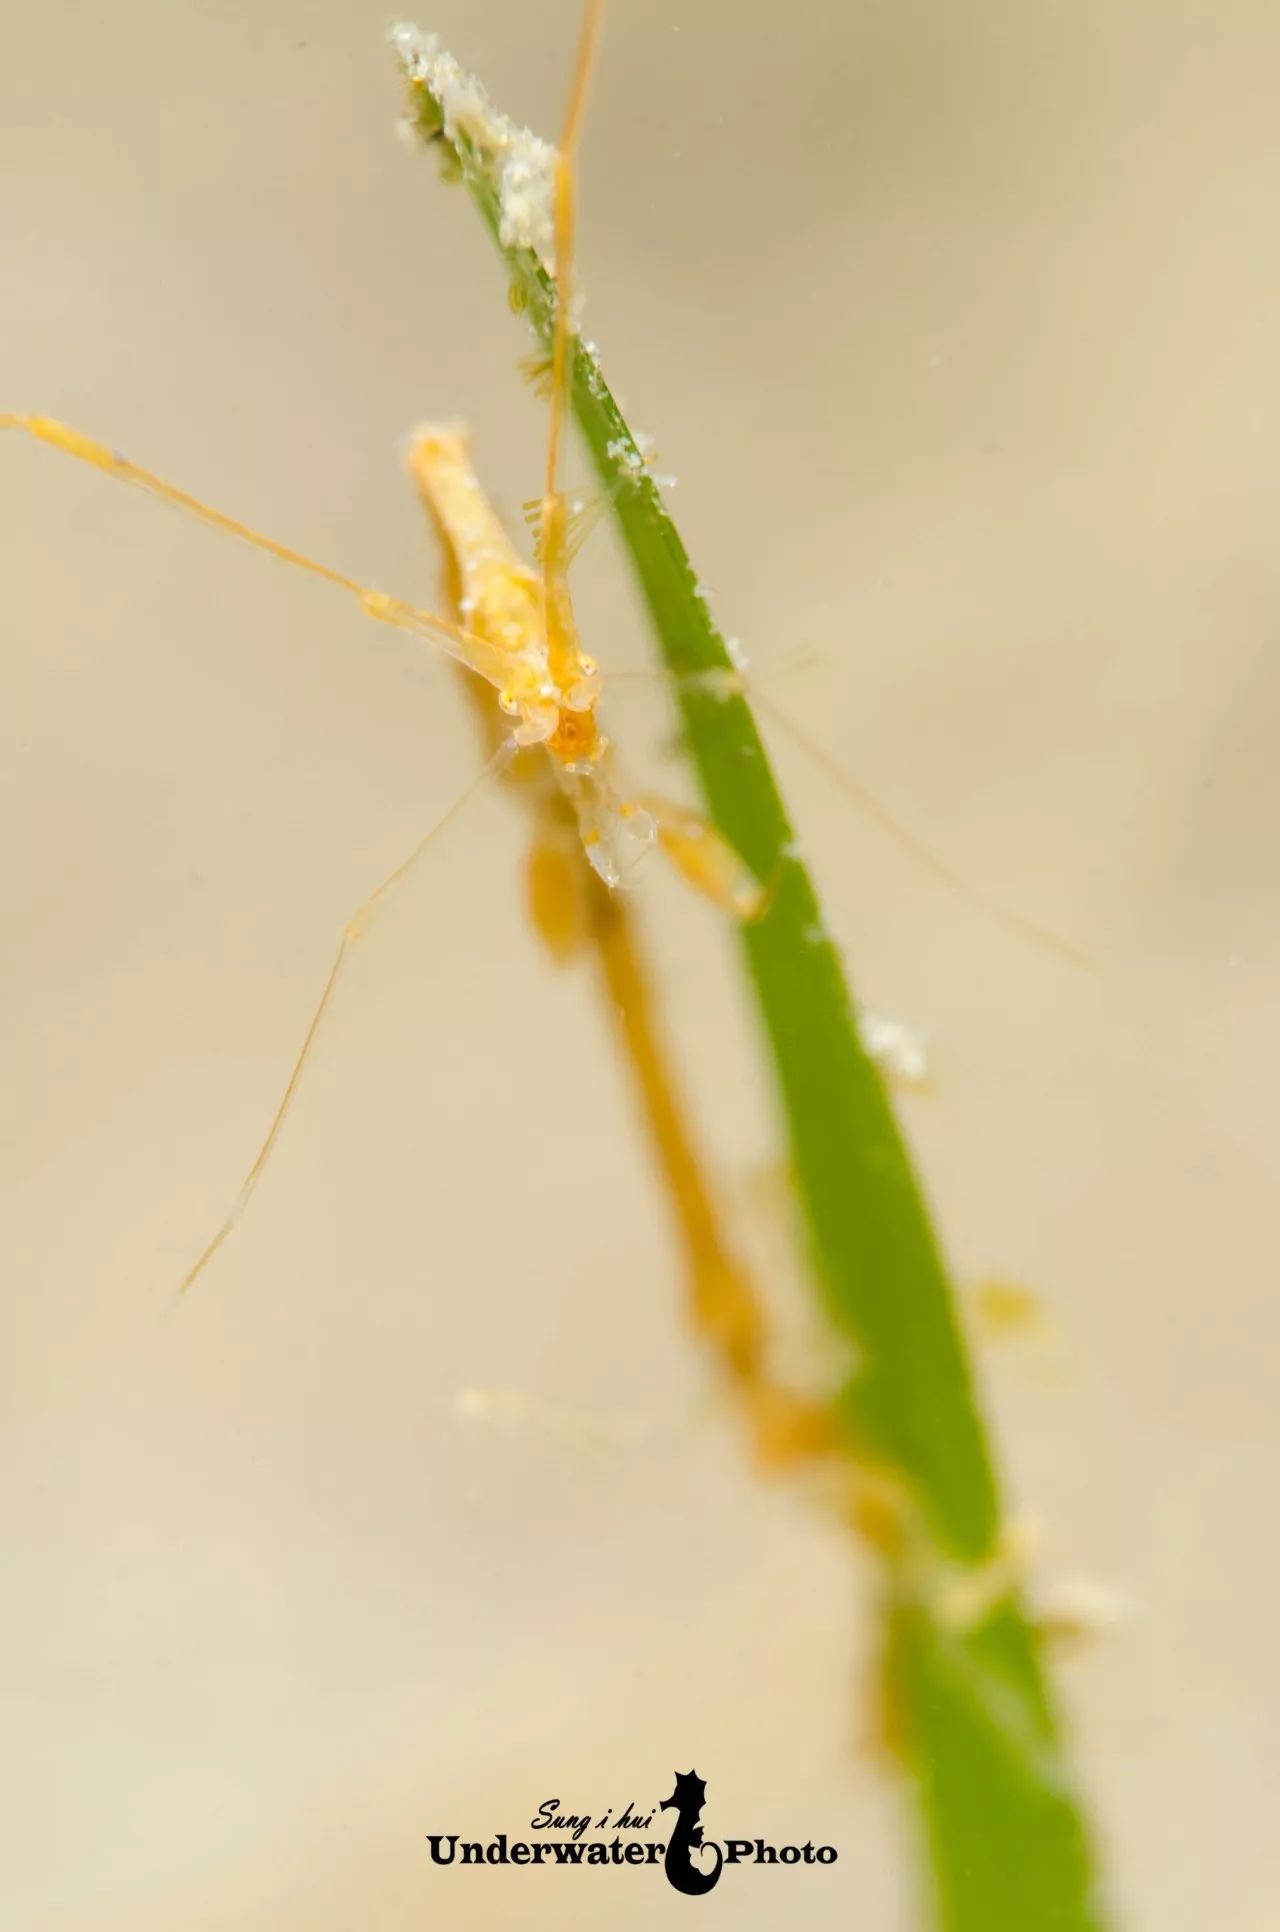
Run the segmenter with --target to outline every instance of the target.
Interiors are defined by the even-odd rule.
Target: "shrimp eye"
[[[519,706],[517,700],[512,692],[508,690],[500,692],[498,700],[501,710],[508,715],[516,715],[519,711]]]
[[[596,660],[589,655],[581,654],[579,660],[580,673],[584,677],[592,677],[597,673],[598,667]]]

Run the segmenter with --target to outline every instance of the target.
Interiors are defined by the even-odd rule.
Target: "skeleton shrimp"
[[[650,848],[658,848],[689,886],[735,920],[752,920],[767,910],[772,882],[756,877],[731,844],[698,814],[649,793],[632,797],[622,785],[600,713],[606,679],[582,645],[569,588],[569,571],[582,531],[559,480],[576,324],[574,266],[576,159],[604,0],[587,0],[558,150],[545,149],[544,193],[527,189],[557,291],[550,358],[541,369],[549,405],[545,476],[536,506],[536,569],[517,552],[477,479],[465,430],[456,424],[425,426],[413,434],[409,469],[449,558],[457,616],[442,615],[376,589],[239,521],[77,430],[40,414],[0,414],[0,428],[19,432],[151,494],[222,532],[349,594],[374,621],[409,633],[456,661],[482,701],[492,752],[480,776],[348,920],[276,1113],[233,1208],[184,1277],[179,1294],[195,1281],[233,1230],[275,1146],[344,964],[378,902],[405,877],[427,846],[482,780],[524,753],[541,752],[546,783],[539,797],[539,833],[529,874],[534,923],[554,953],[572,913],[554,858],[560,834],[569,823],[596,877],[610,890],[626,885]],[[945,881],[979,899],[812,744],[807,748],[886,830]],[[991,911],[1056,946],[1060,943],[988,902]],[[773,703],[761,701],[784,729],[794,729]]]
[[[190,1268],[178,1291],[189,1289],[232,1231],[274,1148],[344,963],[377,903],[399,882],[480,781],[529,748],[543,749],[593,870],[609,888],[623,885],[649,847],[656,844],[693,888],[737,918],[756,917],[766,902],[767,890],[715,829],[688,810],[651,796],[634,801],[618,789],[611,745],[597,714],[604,683],[595,662],[582,648],[568,583],[574,527],[558,478],[566,412],[572,305],[574,165],[604,0],[587,1],[554,176],[550,219],[558,267],[545,484],[540,506],[537,571],[516,552],[483,493],[471,466],[465,434],[455,427],[420,431],[414,439],[410,466],[460,578],[459,623],[373,588],[242,523],[84,434],[45,416],[15,413],[0,415],[0,428],[20,432],[139,488],[293,567],[309,572],[354,596],[368,617],[419,637],[447,654],[493,692],[506,728],[479,777],[348,921],[281,1101],[233,1209]]]

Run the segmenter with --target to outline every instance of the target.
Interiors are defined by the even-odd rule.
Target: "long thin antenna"
[[[750,690],[750,702],[767,715],[820,767],[856,808],[921,869],[990,918],[1074,967],[1093,971],[1093,961],[1080,948],[974,885],[945,862],[929,844],[910,830],[814,736],[800,726],[775,701],[755,687]]]
[[[683,687],[743,696],[757,711],[763,713],[836,785],[859,813],[927,874],[990,919],[1076,968],[1095,971],[1095,961],[1080,947],[984,891],[948,864],[924,838],[916,834],[899,818],[815,736],[797,723],[789,713],[757,683],[749,683],[738,673],[716,669],[679,675],[653,666],[609,671],[610,685],[626,682],[658,683],[669,689]]]
[[[118,480],[139,488],[229,536],[355,596],[366,614],[375,620],[426,639],[445,650],[454,659],[501,690],[509,670],[492,646],[449,620],[366,585],[232,517],[81,432],[51,418],[35,415],[4,413],[0,415],[0,429],[24,433]]]
[[[553,335],[552,384],[544,498],[549,505],[556,495],[560,447],[567,406],[572,327],[575,215],[575,162],[602,25],[604,0],[586,0],[580,31],[570,92],[560,139],[555,171],[554,236],[557,297]]]
[[[185,1295],[233,1231],[273,1151],[290,1110],[321,1025],[351,948],[363,935],[366,924],[381,901],[407,875],[427,849],[491,775],[496,775],[510,763],[518,748],[514,740],[508,738],[497,749],[479,774],[464,788],[403,861],[370,893],[346,924],[324,986],[266,1136],[242,1184],[236,1203],[182,1280],[174,1296],[175,1303]]]

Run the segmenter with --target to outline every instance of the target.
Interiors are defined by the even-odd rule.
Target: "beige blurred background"
[[[423,1834],[517,1832],[546,1796],[594,1809],[654,1799],[691,1759],[709,1780],[707,1828],[837,1844],[831,1870],[726,1877],[699,1923],[902,1931],[916,1920],[904,1808],[856,1751],[869,1578],[818,1514],[756,1479],[684,1321],[670,1234],[588,980],[545,966],[520,915],[521,822],[499,795],[477,801],[439,843],[356,959],[275,1162],[237,1236],[173,1319],[173,1285],[231,1199],[277,1097],[345,916],[476,770],[469,717],[448,675],[329,594],[30,444],[0,445],[12,798],[9,903],[16,1030],[4,1432],[5,1923],[26,1930],[652,1925],[682,1908],[652,1879],[432,1871]],[[860,992],[930,1032],[938,1092],[906,1113],[958,1272],[1034,1283],[1060,1334],[984,1365],[1014,1500],[1044,1526],[1044,1577],[1094,1576],[1124,1591],[1132,1617],[1061,1672],[1121,1922],[1144,1932],[1259,1932],[1277,1922],[1276,1393],[1277,704],[1277,18],[1265,0],[1039,0],[673,7],[616,0],[592,109],[582,244],[590,326],[637,422],[655,433],[689,547],[759,676],[961,871],[1090,949],[1096,974],[1066,972],[912,871],[782,742],[778,762]],[[398,459],[403,432],[426,415],[466,415],[491,487],[510,512],[537,487],[542,418],[513,371],[524,345],[473,214],[393,132],[399,101],[380,9],[356,0],[131,0],[109,7],[10,8],[2,69],[4,406],[60,414],[237,513],[379,585],[427,597],[436,569]],[[777,1145],[723,930],[655,870],[641,903],[726,1203],[768,1266],[780,1232],[744,1203]],[[514,112],[550,133],[558,121],[576,5],[444,0],[433,25]],[[605,665],[637,665],[646,649],[622,563],[603,534],[581,565],[581,615]],[[511,1391],[530,1418],[484,1426],[456,1413],[464,1389]],[[614,711],[635,764],[662,738],[653,706]]]

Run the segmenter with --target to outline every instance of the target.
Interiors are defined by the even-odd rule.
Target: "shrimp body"
[[[649,811],[620,797],[610,779],[611,748],[596,716],[602,682],[594,663],[581,649],[563,569],[540,575],[516,551],[474,471],[467,432],[458,425],[431,425],[414,433],[408,465],[445,548],[459,612],[468,630],[497,654],[503,676],[498,703],[517,720],[513,735],[520,745],[545,747],[560,788],[572,806],[587,857],[606,885],[620,885],[657,838],[657,821]],[[549,518],[555,531],[564,509],[558,501]]]

